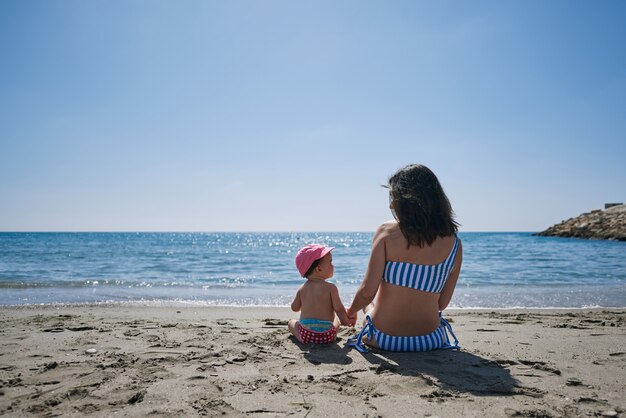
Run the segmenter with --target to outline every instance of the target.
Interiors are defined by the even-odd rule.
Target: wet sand
[[[0,308],[0,414],[11,416],[113,416],[288,416],[311,417],[354,416],[525,417],[626,416],[626,310],[551,310],[451,311],[447,314],[463,349],[420,353],[393,353],[373,351],[365,355],[345,346],[346,339],[355,334],[355,329],[342,327],[337,342],[326,346],[300,345],[287,333],[286,322],[295,315],[288,308],[171,307],[115,306]]]

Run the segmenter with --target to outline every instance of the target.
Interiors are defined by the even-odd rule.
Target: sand
[[[362,354],[344,344],[356,330],[342,327],[337,343],[326,346],[300,345],[288,334],[285,322],[295,314],[285,308],[177,307],[119,306],[43,307],[0,307],[0,414],[11,416],[258,416],[334,417],[339,416],[537,417],[568,416],[626,416],[626,310],[585,310],[451,311],[447,314],[463,347],[461,351],[448,350],[425,353],[391,353],[378,351]]]

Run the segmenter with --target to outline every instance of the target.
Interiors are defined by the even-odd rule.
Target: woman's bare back
[[[425,335],[435,330],[440,325],[439,316],[441,297],[448,298],[448,294],[454,289],[459,272],[453,270],[444,289],[441,293],[433,293],[390,284],[384,281],[380,282],[375,306],[370,313],[373,321],[377,328],[386,333],[400,336]],[[435,265],[440,263],[448,257],[455,241],[455,236],[437,238],[430,246],[408,246],[407,241],[400,230],[397,222],[392,221],[383,225],[382,232],[382,238],[384,242],[384,254],[385,262],[392,261],[425,265]]]

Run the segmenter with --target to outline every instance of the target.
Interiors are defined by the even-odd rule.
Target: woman
[[[391,210],[395,220],[382,224],[375,233],[368,267],[364,278],[347,313],[351,324],[356,323],[358,310],[364,309],[366,316],[363,328],[358,337],[348,340],[348,344],[363,352],[367,351],[362,343],[388,351],[425,351],[442,348],[460,348],[450,326],[439,314],[449,305],[459,274],[462,261],[462,247],[457,235],[458,225],[454,220],[450,203],[434,173],[424,165],[410,165],[401,169],[390,178],[388,184]],[[450,343],[448,332],[455,339]],[[377,297],[375,305],[370,303]]]

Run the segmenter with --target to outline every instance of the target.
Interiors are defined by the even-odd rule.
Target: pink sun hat
[[[302,277],[304,277],[306,273],[313,263],[315,261],[320,259],[332,251],[336,247],[328,247],[323,245],[317,244],[309,244],[299,249],[299,250],[296,256],[296,266]]]

